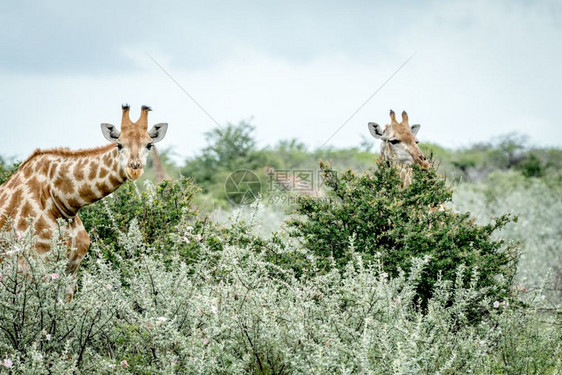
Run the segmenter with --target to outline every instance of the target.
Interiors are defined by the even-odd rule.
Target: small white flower
[[[19,246],[15,245],[13,246],[13,250],[8,251],[7,250],[5,254],[8,255],[10,255],[21,251],[21,248]]]
[[[388,278],[388,273],[384,272],[382,272],[381,275],[382,278],[384,279]]]
[[[111,284],[107,284],[106,287],[108,290],[112,290],[112,285]]]
[[[53,273],[50,275],[52,280],[54,280],[59,279],[60,275],[57,273]]]
[[[218,310],[217,306],[212,305],[210,309],[212,313],[216,315],[218,311]]]
[[[494,309],[495,308],[499,308],[500,304],[500,303],[499,301],[495,301],[493,304]]]
[[[162,316],[163,317],[159,317],[156,319],[160,322],[164,322],[167,321],[167,318]]]
[[[193,228],[192,226],[187,226],[186,229],[186,231],[190,231],[194,229]]]
[[[51,340],[51,334],[47,334],[46,336],[46,340],[49,341]]]
[[[12,368],[13,364],[13,362],[9,359],[5,358],[7,359],[4,359],[3,363],[2,363],[4,367],[8,368]]]

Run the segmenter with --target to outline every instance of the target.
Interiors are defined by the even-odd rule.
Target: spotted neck
[[[65,158],[54,155],[50,157],[51,163],[49,174],[51,185],[50,193],[55,206],[63,217],[68,218],[74,217],[80,208],[97,201],[113,192],[127,180],[126,173],[119,160],[119,153],[114,144],[110,144],[100,150],[98,154],[90,155],[86,152],[82,155],[77,155]]]

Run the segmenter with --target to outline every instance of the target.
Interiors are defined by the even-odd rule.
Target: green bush
[[[15,163],[10,166],[7,166],[7,164],[1,162],[2,160],[0,159],[0,185],[2,184],[10,178],[12,174],[16,171],[19,166],[19,163]]]
[[[369,253],[358,235],[352,233],[341,241],[342,254],[332,262],[322,253],[292,246],[279,234],[267,239],[255,235],[257,215],[241,222],[235,217],[229,226],[220,226],[200,216],[191,204],[196,186],[184,179],[138,190],[134,184],[127,184],[110,197],[86,209],[83,216],[94,240],[84,266],[78,272],[78,288],[71,303],[64,303],[65,290],[75,281],[64,274],[66,249],[64,239],[53,238],[54,248],[45,258],[37,257],[31,246],[35,240],[32,230],[22,234],[1,232],[0,295],[0,369],[19,374],[98,373],[288,374],[295,373],[554,373],[560,366],[562,331],[555,315],[517,304],[486,287],[489,277],[480,263],[459,262],[433,281],[424,310],[417,309],[419,288],[446,259],[422,251],[405,261],[403,269],[389,274],[388,255],[380,249]],[[400,220],[413,228],[424,214],[426,226],[404,244],[417,245],[416,235],[444,235],[439,225],[449,225],[459,237],[484,232],[476,244],[492,243],[488,234],[461,214],[450,220],[451,211],[429,213],[428,207],[450,198],[450,189],[432,172],[416,171],[414,184],[407,190],[398,189],[399,179],[394,168],[382,165],[361,178],[346,171],[347,182],[333,170],[331,178],[343,188],[341,198],[334,194],[328,197],[341,206],[349,193],[359,203],[366,193],[375,206],[391,196],[396,205],[386,211],[386,230],[399,235],[407,229],[397,227]],[[378,172],[381,193],[373,199],[372,179]],[[482,315],[476,324],[470,319],[476,308]],[[527,296],[528,306],[538,306]],[[543,291],[528,294],[541,298]],[[27,272],[21,272],[17,264],[23,264]],[[410,207],[412,202],[419,202],[420,208]],[[389,245],[391,236],[382,232]]]
[[[279,243],[276,237],[266,240],[254,234],[253,227],[248,222],[241,220],[229,227],[214,223],[209,216],[201,215],[193,203],[195,194],[200,189],[189,179],[183,177],[175,181],[165,180],[156,186],[147,180],[142,191],[135,182],[127,182],[111,195],[97,203],[83,208],[80,212],[80,216],[93,241],[105,257],[117,268],[124,267],[121,263],[130,245],[125,235],[129,231],[131,223],[135,223],[142,244],[151,248],[152,255],[161,259],[167,264],[179,257],[183,262],[191,263],[198,259],[201,246],[205,246],[214,251],[219,252],[226,246],[234,245],[261,251],[269,247],[271,243]],[[88,268],[91,262],[86,260],[84,266]]]
[[[155,187],[150,181],[145,182],[145,189],[141,190],[135,183],[130,181],[121,186],[118,190],[98,203],[83,208],[79,213],[86,229],[91,235],[94,241],[99,242],[107,257],[112,258],[120,246],[120,236],[128,231],[129,226],[133,219],[137,222],[143,242],[153,247],[156,254],[165,258],[169,257],[177,252],[171,246],[181,226],[186,227],[190,222],[195,235],[201,232],[203,223],[198,220],[198,212],[192,201],[195,194],[199,189],[190,179],[182,178],[175,181],[165,180]]]
[[[382,161],[377,163],[377,167],[359,175],[349,170],[339,173],[331,168],[330,164],[321,163],[327,195],[323,197],[300,197],[295,213],[299,215],[291,219],[287,223],[292,237],[298,238],[302,245],[324,260],[324,268],[330,268],[333,262],[338,269],[350,261],[349,245],[351,241],[367,262],[379,255],[385,271],[394,276],[411,267],[411,260],[416,257],[429,256],[432,260],[424,272],[417,289],[421,303],[425,305],[437,280],[454,280],[457,267],[461,264],[477,269],[480,275],[477,287],[489,289],[489,295],[500,299],[506,296],[516,269],[517,257],[517,246],[494,237],[494,232],[514,219],[506,214],[485,225],[477,225],[469,213],[456,213],[449,209],[441,209],[440,205],[451,200],[452,188],[446,185],[446,181],[433,170],[424,171],[414,165],[412,185],[402,190],[398,169]]]
[[[545,169],[541,161],[535,154],[531,152],[523,162],[519,166],[523,175],[526,177],[543,177],[545,174]]]

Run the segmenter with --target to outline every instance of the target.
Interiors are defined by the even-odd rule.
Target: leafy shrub
[[[120,235],[123,257],[117,270],[104,258],[94,243],[91,255],[97,259],[89,268],[80,270],[80,287],[71,303],[62,302],[64,291],[72,280],[64,276],[64,248],[60,240],[48,259],[36,257],[30,247],[34,240],[30,232],[21,240],[13,238],[9,246],[30,266],[26,275],[17,270],[18,257],[6,258],[0,265],[0,365],[14,373],[109,373],[272,374],[311,373],[554,373],[562,358],[561,330],[554,316],[542,316],[531,310],[485,297],[486,290],[477,289],[479,273],[460,265],[455,271],[454,281],[439,279],[436,283],[425,314],[414,308],[416,288],[431,260],[414,258],[408,273],[400,272],[396,278],[387,277],[378,258],[367,264],[350,248],[350,262],[342,265],[343,273],[336,269],[321,274],[299,277],[269,261],[267,252],[248,247],[225,245],[220,253],[201,243],[199,257],[189,264],[178,259],[168,265],[145,244],[139,227],[133,219],[128,231]],[[477,303],[487,314],[478,325],[466,324],[470,306]],[[234,224],[232,236],[240,234]]]
[[[253,229],[255,225],[239,219],[230,227],[214,223],[208,216],[201,215],[193,203],[194,195],[199,189],[191,180],[183,177],[176,181],[165,180],[156,186],[150,182],[145,182],[144,190],[140,190],[135,182],[127,182],[111,195],[100,202],[82,209],[80,215],[85,227],[104,256],[118,268],[127,267],[121,263],[129,244],[123,239],[133,221],[144,246],[150,246],[152,255],[161,259],[167,264],[178,258],[185,262],[190,263],[198,259],[201,246],[205,246],[214,251],[220,251],[226,246],[251,247],[257,251],[263,251],[270,242],[280,243],[276,237],[266,240],[255,234]],[[90,262],[86,259],[84,266],[88,267]]]
[[[534,153],[530,153],[527,157],[519,166],[523,175],[526,177],[542,177],[545,173],[545,169],[540,160]]]
[[[5,164],[0,163],[0,185],[2,184],[10,178],[12,174],[16,171],[19,166],[19,163],[15,163],[10,166],[8,166]],[[0,160],[1,162],[1,157]]]
[[[119,250],[119,237],[126,232],[132,220],[136,220],[141,233],[143,242],[152,246],[157,254],[166,258],[176,253],[172,246],[174,237],[178,232],[178,226],[187,223],[191,223],[197,227],[195,231],[200,232],[203,224],[197,220],[198,212],[192,201],[198,188],[190,179],[182,178],[175,181],[165,180],[155,187],[150,181],[145,182],[145,190],[140,190],[134,182],[127,182],[112,194],[96,204],[85,207],[79,213],[86,229],[96,241],[103,243],[104,254],[110,258]]]
[[[516,269],[517,247],[513,244],[507,244],[501,239],[494,239],[493,233],[507,224],[512,218],[507,215],[497,217],[490,223],[482,226],[475,223],[469,213],[456,213],[449,209],[438,209],[440,205],[451,200],[452,190],[434,170],[424,171],[415,166],[412,184],[406,189],[400,188],[400,177],[397,169],[385,162],[378,162],[376,169],[371,169],[359,176],[354,172],[347,170],[340,174],[325,163],[321,164],[328,197],[300,197],[295,213],[301,215],[291,219],[287,223],[292,236],[299,239],[302,245],[324,260],[324,267],[330,268],[333,256],[336,266],[340,268],[350,261],[349,244],[350,238],[365,260],[372,261],[378,253],[385,270],[394,276],[411,267],[411,260],[416,257],[430,256],[433,260],[424,272],[417,289],[421,302],[425,305],[437,280],[454,280],[458,265],[463,264],[470,268],[476,267],[480,273],[478,288],[489,288],[489,294],[495,298],[505,297]]]

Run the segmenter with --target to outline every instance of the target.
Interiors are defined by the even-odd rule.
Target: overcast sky
[[[512,132],[528,135],[533,144],[562,147],[562,127],[559,122],[562,100],[562,1],[393,1],[281,1],[200,1],[106,1],[85,3],[73,1],[5,2],[0,3],[0,95],[2,132],[0,154],[24,158],[36,148],[64,146],[76,149],[106,144],[98,124],[105,122],[120,124],[120,104],[129,103],[136,118],[143,103],[152,107],[149,123],[169,122],[168,134],[161,144],[184,156],[192,156],[205,146],[204,133],[217,126],[148,56],[152,56],[220,125],[251,118],[261,145],[275,144],[279,139],[296,138],[315,148],[322,145],[411,55],[415,55],[327,144],[336,147],[360,145],[362,135],[368,135],[367,122],[388,123],[388,109],[408,111],[411,123],[422,123],[419,139],[455,149]]]

